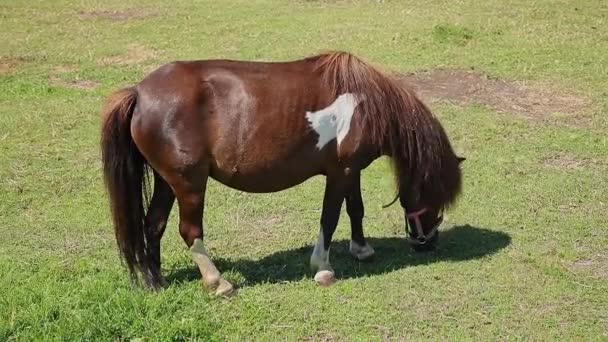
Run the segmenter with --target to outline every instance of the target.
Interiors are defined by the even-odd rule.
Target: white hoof
[[[229,297],[234,293],[234,289],[232,284],[227,281],[223,279],[221,279],[219,285],[215,291],[215,295],[219,297]]]
[[[325,270],[321,270],[315,274],[314,281],[315,279],[316,283],[322,286],[329,286],[336,282],[335,274],[331,271]]]
[[[229,297],[234,291],[233,285],[229,282],[224,279],[220,276],[221,277],[209,277],[203,280],[203,286],[208,290],[212,292],[217,296],[224,297]]]
[[[351,240],[350,243],[349,250],[352,256],[357,259],[362,261],[371,258],[375,253],[374,249],[367,243],[366,242],[365,246],[361,246],[354,241]]]

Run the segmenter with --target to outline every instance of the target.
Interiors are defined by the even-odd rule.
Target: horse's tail
[[[104,178],[108,193],[116,238],[120,253],[128,268],[133,280],[138,283],[138,271],[143,274],[147,285],[154,285],[155,273],[149,246],[150,233],[145,228],[144,220],[148,199],[147,169],[149,165],[136,146],[131,136],[131,121],[138,97],[137,91],[133,86],[118,91],[111,95],[102,113],[101,146]]]

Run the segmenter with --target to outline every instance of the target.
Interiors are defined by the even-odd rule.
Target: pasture
[[[43,1],[3,0],[0,7],[0,340],[350,340],[608,340],[608,9],[606,1],[524,0],[398,1],[282,1],[276,0],[184,1],[117,0]],[[424,254],[412,253],[405,241],[403,213],[398,204],[382,209],[394,196],[394,182],[387,160],[378,160],[363,172],[364,230],[376,252],[374,261],[361,263],[348,254],[350,227],[344,206],[330,255],[339,281],[331,287],[317,287],[307,263],[318,233],[324,179],[319,176],[285,192],[249,195],[209,181],[205,214],[205,244],[218,267],[239,292],[229,299],[217,298],[202,289],[199,275],[178,232],[175,205],[162,244],[162,269],[169,286],[157,293],[131,287],[125,270],[120,263],[102,179],[99,148],[100,108],[109,92],[138,82],[147,73],[168,61],[216,58],[276,61],[296,59],[327,50],[347,50],[386,70],[399,74],[420,93],[444,126],[457,153],[465,157],[463,193],[456,205],[445,215],[438,251]]]

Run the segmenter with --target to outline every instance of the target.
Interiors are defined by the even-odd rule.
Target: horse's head
[[[434,250],[439,240],[439,226],[443,220],[443,209],[425,204],[423,201],[408,200],[411,196],[400,196],[400,201],[405,215],[405,231],[409,236],[409,242],[413,249],[418,252]]]
[[[440,209],[426,206],[421,206],[417,209],[409,210],[405,204],[404,208],[405,214],[405,228],[406,232],[409,236],[409,243],[415,251],[429,251],[435,249],[439,238],[439,231],[438,229],[443,220],[443,215]]]
[[[406,189],[400,190],[399,200],[404,211],[405,221],[405,230],[409,237],[409,243],[415,251],[430,251],[435,249],[439,238],[439,227],[443,220],[443,210],[446,203],[438,198],[433,184],[422,182],[417,191],[407,191]],[[458,166],[466,158],[456,157]]]

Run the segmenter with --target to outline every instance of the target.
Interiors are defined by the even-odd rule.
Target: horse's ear
[[[458,162],[459,164],[466,160],[466,158],[462,157],[457,157]]]

